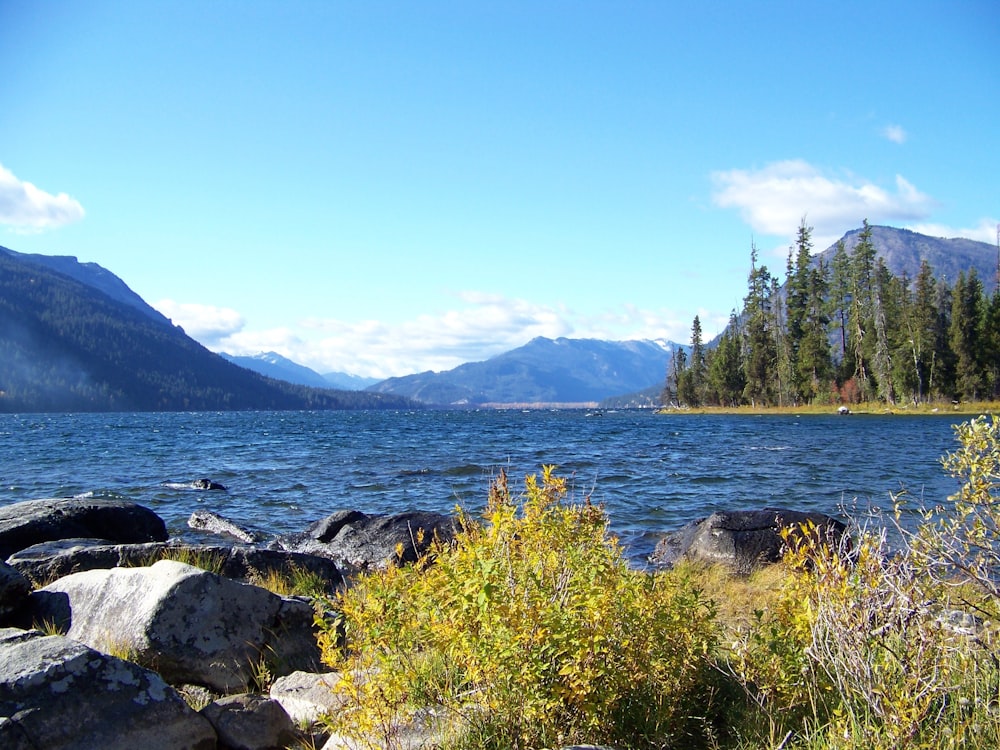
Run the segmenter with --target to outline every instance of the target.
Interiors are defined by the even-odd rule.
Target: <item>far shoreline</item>
[[[802,406],[743,406],[733,407],[711,406],[687,407],[662,407],[656,410],[657,414],[671,416],[702,415],[754,416],[773,415],[816,416],[887,416],[891,415],[906,416],[972,416],[1000,414],[1000,401],[977,401],[975,402],[926,402],[918,404],[891,404],[878,403],[806,405]],[[850,411],[842,414],[838,411],[842,406],[846,406]]]

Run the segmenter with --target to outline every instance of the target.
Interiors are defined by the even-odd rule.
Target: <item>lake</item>
[[[0,505],[22,500],[86,494],[124,498],[149,507],[164,518],[172,535],[190,539],[203,538],[187,528],[186,521],[193,509],[210,510],[247,527],[271,533],[294,533],[337,509],[352,508],[375,514],[417,509],[451,512],[458,503],[474,511],[484,506],[491,477],[506,469],[513,488],[519,488],[524,475],[552,463],[570,480],[575,501],[588,497],[605,505],[613,528],[637,562],[651,552],[659,534],[714,511],[779,506],[839,515],[844,507],[884,505],[901,489],[932,504],[957,491],[959,483],[944,473],[939,458],[958,447],[952,426],[963,418],[946,416],[836,415],[658,415],[650,411],[424,411],[396,412],[265,412],[0,415]],[[227,486],[227,491],[195,491],[185,484],[206,477]]]

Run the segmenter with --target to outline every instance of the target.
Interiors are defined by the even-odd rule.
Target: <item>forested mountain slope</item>
[[[398,407],[411,405],[406,399],[377,394],[310,389],[270,380],[233,364],[204,348],[176,327],[136,305],[114,298],[92,285],[15,254],[0,251],[0,412],[210,410],[241,409],[318,409]]]

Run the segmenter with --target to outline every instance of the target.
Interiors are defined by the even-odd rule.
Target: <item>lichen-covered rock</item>
[[[784,553],[785,543],[781,536],[782,529],[791,528],[795,534],[802,524],[813,524],[821,535],[834,544],[838,544],[846,531],[844,523],[824,514],[773,508],[758,510],[717,512],[665,535],[658,543],[649,560],[657,568],[668,568],[682,558],[726,565],[739,572],[748,572],[762,565],[779,561]]]
[[[67,635],[100,650],[127,649],[139,663],[153,665],[168,682],[200,684],[223,693],[245,690],[262,664],[273,674],[286,674],[297,669],[314,669],[319,663],[319,650],[312,631],[313,613],[308,601],[279,597],[259,587],[240,583],[182,563],[163,559],[150,567],[87,571],[66,576],[34,593],[33,598],[39,602],[36,616],[68,627]]]
[[[2,629],[0,633],[0,747],[10,750],[30,749],[61,750],[135,750],[211,750],[216,747],[216,735],[209,722],[192,710],[160,676],[133,663],[100,653],[76,641],[60,636],[46,636],[37,631]]]
[[[107,498],[74,497],[23,501],[0,507],[0,560],[6,559],[15,552],[41,542],[70,538],[98,538],[119,543],[141,543],[167,540],[168,534],[163,520],[152,511],[135,503]]]
[[[206,706],[200,712],[213,726],[218,737],[219,747],[228,750],[279,750],[290,746],[296,739],[295,727],[291,719],[279,703],[258,694],[241,694],[225,697]]]

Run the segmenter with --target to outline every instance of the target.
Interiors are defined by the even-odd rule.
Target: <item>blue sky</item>
[[[246,354],[272,350],[316,369],[380,377],[453,367],[519,346],[535,336],[688,340],[696,313],[709,337],[719,331],[744,296],[752,242],[771,271],[783,274],[788,247],[802,217],[814,228],[815,250],[823,249],[863,221],[995,242],[1000,206],[1000,11],[994,2],[422,2],[30,1],[0,0],[0,245],[22,252],[68,255],[103,265],[210,349]]]

